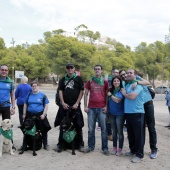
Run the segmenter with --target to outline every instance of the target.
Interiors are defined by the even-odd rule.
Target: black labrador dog
[[[71,149],[72,149],[72,155],[76,155],[75,150],[76,149],[78,149],[78,140],[75,128],[73,123],[73,119],[72,117],[68,115],[69,116],[64,117],[62,121],[61,122],[60,126],[62,130],[63,135],[62,142],[62,150]]]
[[[23,141],[23,145],[21,150],[22,151],[18,153],[23,155],[24,151],[31,150],[33,151],[33,156],[36,156],[37,155],[35,151],[40,150],[42,146],[42,136],[40,132],[36,128],[36,119],[39,117],[35,116],[30,117],[26,118],[22,126],[21,125],[21,129],[24,135]]]

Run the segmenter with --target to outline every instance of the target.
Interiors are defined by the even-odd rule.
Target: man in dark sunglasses
[[[70,63],[67,63],[66,66],[66,75],[60,80],[59,85],[59,95],[61,103],[59,106],[59,110],[58,112],[60,116],[61,116],[60,121],[66,116],[68,116],[67,113],[71,114],[71,115],[76,113],[76,115],[74,117],[74,126],[75,126],[78,137],[78,142],[79,146],[77,146],[80,152],[84,151],[83,148],[84,144],[83,140],[83,136],[82,129],[84,125],[84,121],[82,111],[80,106],[81,104],[80,102],[82,98],[84,91],[84,84],[82,78],[76,74],[74,64]],[[57,145],[57,151],[60,152],[62,151],[62,140],[63,136],[62,131],[62,127],[60,127],[59,141]],[[70,112],[67,111],[71,110],[70,111]]]
[[[15,114],[15,101],[14,90],[14,86],[13,82],[8,76],[8,71],[9,73],[8,66],[4,64],[0,66],[0,112],[2,115],[2,120],[6,119],[10,119],[11,117],[11,115]],[[10,100],[11,98],[11,102],[10,104]]]

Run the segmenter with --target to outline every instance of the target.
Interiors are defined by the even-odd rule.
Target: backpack
[[[149,87],[147,86],[149,92],[153,100],[155,97],[155,91]]]

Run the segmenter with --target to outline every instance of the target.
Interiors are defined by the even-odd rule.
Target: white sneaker
[[[140,163],[142,159],[143,158],[140,158],[136,156],[132,158],[134,159],[130,160],[134,163]]]

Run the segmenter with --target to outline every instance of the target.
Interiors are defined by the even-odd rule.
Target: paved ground
[[[43,170],[47,169],[51,170],[55,169],[72,170],[85,170],[89,169],[96,170],[122,170],[127,169],[134,170],[138,169],[143,170],[143,169],[158,170],[170,170],[170,151],[169,153],[170,145],[170,130],[164,127],[168,122],[169,117],[167,107],[164,100],[160,101],[154,101],[155,108],[156,130],[157,128],[158,142],[159,154],[157,160],[150,160],[149,155],[150,151],[148,141],[148,133],[146,133],[145,152],[145,157],[142,163],[136,164],[131,163],[131,158],[124,156],[124,154],[120,157],[115,156],[111,155],[110,156],[106,156],[101,153],[101,139],[100,134],[101,132],[96,130],[96,147],[94,152],[86,154],[77,151],[75,156],[71,155],[71,150],[68,150],[61,153],[57,153],[53,150],[56,146],[59,131],[58,127],[54,129],[53,125],[54,121],[58,108],[55,104],[53,96],[56,88],[49,90],[49,89],[45,92],[49,91],[50,104],[49,105],[48,116],[50,123],[53,128],[49,133],[49,139],[50,151],[46,151],[42,149],[39,151],[37,151],[38,156],[33,157],[31,151],[26,151],[23,155],[19,155],[16,151],[14,157],[8,154],[4,154],[0,159],[0,169],[11,170],[17,169],[22,170],[29,170],[27,169],[36,170]],[[18,114],[16,109],[16,114],[12,118],[14,125],[13,131],[14,133],[14,142],[17,148],[21,147],[22,139],[22,135],[21,131],[17,128],[18,124]],[[88,130],[87,127],[87,116],[84,112],[85,125],[83,129],[84,135],[84,139],[86,145],[87,143]],[[124,152],[128,150],[128,143],[127,138],[125,132],[125,139],[123,151]],[[109,141],[109,151],[112,147],[112,142]],[[43,91],[44,88],[40,89]]]

